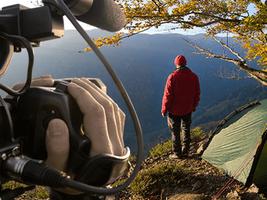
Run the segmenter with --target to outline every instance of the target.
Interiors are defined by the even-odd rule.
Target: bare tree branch
[[[187,15],[192,14],[205,16],[220,20],[220,21],[229,22],[234,22],[239,23],[242,21],[236,18],[225,18],[211,14],[203,12],[199,12],[193,11],[191,12],[185,15]],[[240,14],[239,17],[242,17]]]
[[[220,59],[225,61],[230,62],[234,64],[242,70],[261,83],[262,85],[267,86],[267,72],[253,68],[247,65],[246,60],[245,60],[241,57],[242,59],[237,58],[239,59],[230,58],[224,55],[216,54],[208,50],[203,48],[196,44],[191,42],[191,41],[184,39],[189,45],[198,50],[198,53],[206,56],[209,58],[215,58]],[[237,51],[236,53],[235,51],[235,55],[238,55]],[[233,51],[232,48],[231,51]]]
[[[240,80],[248,79],[249,78],[253,78],[249,76],[248,75],[246,76],[242,75],[241,77],[240,69],[236,70],[236,68],[231,70],[227,69],[226,68],[221,66],[217,71],[215,74],[220,78],[223,79]]]
[[[217,37],[213,36],[212,38],[217,42],[223,47],[230,51],[233,55],[234,55],[242,62],[246,62],[244,58],[237,52],[233,50],[230,46],[219,40]]]

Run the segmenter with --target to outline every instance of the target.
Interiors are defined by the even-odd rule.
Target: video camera
[[[143,143],[140,123],[130,100],[122,84],[113,71],[110,65],[85,32],[79,25],[75,18],[88,24],[110,31],[119,31],[125,24],[125,17],[120,7],[112,0],[43,0],[43,5],[35,8],[30,8],[20,5],[14,5],[3,8],[0,12],[0,76],[4,74],[10,62],[13,52],[20,52],[22,48],[26,48],[29,58],[27,77],[24,87],[16,91],[0,83],[0,88],[10,95],[4,100],[0,95],[0,184],[10,180],[18,180],[29,184],[49,186],[53,188],[63,188],[67,187],[87,193],[106,195],[116,193],[129,185],[136,175],[141,165],[143,150]],[[110,74],[121,93],[132,116],[137,134],[138,153],[136,165],[131,176],[125,183],[115,188],[109,189],[104,188],[110,179],[114,179],[126,169],[130,151],[128,147],[124,156],[100,155],[89,157],[91,141],[81,133],[82,121],[82,115],[76,103],[68,93],[66,89],[70,80],[56,80],[54,86],[49,88],[39,87],[30,87],[34,60],[32,47],[38,47],[41,42],[62,37],[64,33],[63,15],[68,17],[78,31],[99,57]],[[55,118],[60,118],[67,124],[70,135],[70,150],[68,168],[70,173],[75,175],[75,180],[70,179],[59,172],[44,165],[42,161],[46,159],[45,138],[46,129],[49,121]],[[0,193],[1,199],[10,199],[19,194],[13,191]],[[88,79],[100,87],[105,87],[99,79],[90,79]]]

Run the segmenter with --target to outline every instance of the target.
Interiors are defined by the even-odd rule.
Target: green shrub
[[[183,170],[179,164],[180,163],[175,162],[173,163],[164,163],[153,167],[148,169],[144,169],[140,171],[138,175],[132,184],[131,183],[130,189],[133,194],[140,195],[144,197],[152,195],[160,195],[162,187],[163,188],[168,188],[177,187],[177,183],[178,184],[180,179],[185,176],[186,173],[184,168]]]
[[[48,192],[45,187],[41,187],[40,186],[36,187],[34,194],[35,198],[40,199],[47,199],[49,196]]]
[[[172,147],[172,142],[173,141],[169,140],[163,143],[159,144],[158,144],[149,151],[149,157],[151,158],[155,158],[160,157],[167,154],[167,153],[171,151]]]
[[[197,141],[204,137],[206,133],[203,131],[201,127],[197,127],[191,130],[191,137],[192,141]]]

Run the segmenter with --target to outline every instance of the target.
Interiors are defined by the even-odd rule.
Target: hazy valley
[[[178,54],[184,54],[188,60],[188,66],[199,76],[201,85],[201,101],[199,106],[193,117],[193,126],[202,125],[205,129],[214,126],[214,122],[218,121],[235,108],[245,103],[254,99],[261,99],[267,97],[266,90],[255,81],[251,79],[234,80],[221,77],[221,74],[230,74],[235,67],[219,60],[209,59],[194,53],[196,51],[192,47],[187,44],[183,38],[196,42],[206,48],[222,53],[227,53],[213,41],[205,39],[204,35],[186,36],[175,34],[165,34],[153,35],[141,34],[122,41],[121,45],[117,47],[106,47],[101,49],[108,59],[124,84],[132,99],[140,118],[144,133],[145,143],[148,147],[161,139],[169,137],[166,120],[162,118],[160,112],[161,106],[161,102],[165,81],[168,75],[174,69],[173,62],[173,58]],[[102,65],[92,52],[86,53],[79,53],[86,45],[78,34],[73,31],[66,31],[64,38],[41,43],[40,47],[35,49],[35,57],[34,76],[46,74],[52,74],[55,78],[70,77],[98,77],[107,85],[109,93],[127,113],[126,109],[112,81]],[[17,82],[24,80],[27,61],[25,53],[15,54],[7,75],[1,81],[11,85]],[[126,143],[131,146],[134,145],[134,131],[131,125],[131,120],[128,115],[125,137]],[[106,34],[93,31],[88,34],[95,36]],[[240,47],[234,46],[241,51]]]

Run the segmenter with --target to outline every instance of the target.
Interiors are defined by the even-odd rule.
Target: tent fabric
[[[249,176],[251,176],[251,172],[255,171],[253,177],[253,181],[258,181],[264,184],[262,177],[265,176],[265,183],[267,186],[267,170],[263,170],[263,165],[267,166],[267,148],[266,144],[261,152],[258,151],[259,146],[264,143],[263,138],[264,132],[266,131],[267,119],[267,99],[261,101],[258,105],[244,109],[239,113],[232,116],[213,136],[209,144],[203,153],[202,158],[218,168],[222,169],[229,175],[243,183],[246,184]],[[259,159],[256,162],[256,154],[260,153]],[[253,164],[258,163],[252,171]]]
[[[267,174],[266,170],[267,160],[267,142],[265,142],[264,145],[263,149],[259,157],[259,160],[256,166],[255,172],[252,178],[254,183],[256,183],[258,187],[267,189]],[[267,134],[266,132],[265,134]]]

